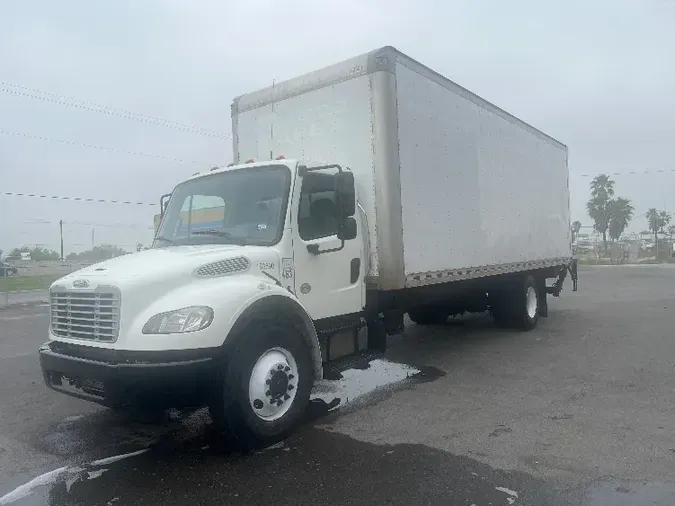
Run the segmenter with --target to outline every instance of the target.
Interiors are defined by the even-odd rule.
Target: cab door
[[[293,244],[295,275],[295,294],[313,319],[316,320],[362,312],[365,302],[365,293],[363,289],[365,260],[362,236],[363,232],[357,223],[356,235],[353,239],[343,240],[338,237],[338,231],[344,221],[340,215],[336,185],[337,170],[333,168],[316,171],[309,171],[298,175],[294,189],[293,208],[296,212],[292,220],[295,233]]]

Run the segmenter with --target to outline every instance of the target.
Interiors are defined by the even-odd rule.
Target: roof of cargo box
[[[233,99],[231,110],[232,117],[244,112],[287,99],[317,89],[333,85],[340,82],[380,71],[396,73],[396,64],[398,63],[473,102],[542,138],[567,150],[567,146],[563,143],[454,82],[391,46],[386,46],[335,64],[250,93],[238,96]]]

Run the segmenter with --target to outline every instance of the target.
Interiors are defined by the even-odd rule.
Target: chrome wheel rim
[[[267,421],[274,421],[284,416],[290,409],[297,394],[297,387],[299,378],[297,364],[292,354],[287,349],[276,347],[268,350],[261,355],[254,366],[249,381],[249,403],[254,413],[261,419]]]

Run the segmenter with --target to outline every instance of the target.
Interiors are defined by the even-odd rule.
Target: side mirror
[[[164,213],[168,204],[168,200],[171,196],[171,194],[166,194],[161,196],[160,201],[160,216],[163,216]]]
[[[343,241],[352,240],[356,238],[357,234],[357,224],[356,220],[352,217],[347,217],[343,222],[338,231],[337,238]]]
[[[356,200],[354,178],[353,173],[342,171],[335,175],[335,190],[337,197],[337,202],[340,218],[344,219],[353,216],[356,212]]]

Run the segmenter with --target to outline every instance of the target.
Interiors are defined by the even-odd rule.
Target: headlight
[[[161,334],[188,333],[201,330],[209,326],[213,319],[213,311],[210,307],[202,306],[193,306],[172,311],[161,313],[154,316],[145,324],[142,330],[142,334]]]

